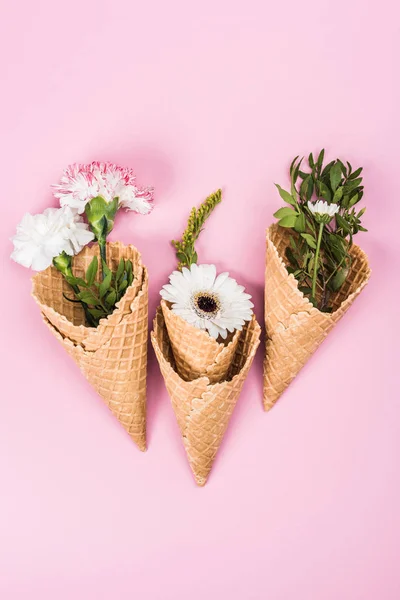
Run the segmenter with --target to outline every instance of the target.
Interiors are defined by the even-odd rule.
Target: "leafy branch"
[[[110,270],[106,263],[102,259],[102,276],[103,278],[101,282],[96,281],[96,277],[98,270],[98,261],[97,256],[94,256],[83,277],[77,277],[73,275],[71,270],[68,274],[63,273],[68,283],[70,284],[75,296],[76,300],[65,296],[66,299],[72,302],[81,302],[84,309],[89,326],[97,327],[101,319],[106,317],[114,311],[116,303],[122,298],[128,287],[132,284],[134,276],[133,273],[132,261],[121,258],[115,273]]]
[[[190,265],[197,262],[198,258],[195,248],[195,243],[203,229],[204,224],[217,204],[221,203],[222,197],[221,188],[214,193],[207,197],[207,199],[202,203],[198,209],[192,208],[189,217],[187,226],[180,241],[172,240],[172,244],[176,250],[176,254],[178,261],[178,269],[180,270],[184,267],[190,268]]]
[[[285,254],[289,264],[288,270],[299,281],[299,288],[317,308],[325,312],[330,312],[329,299],[331,294],[339,290],[347,278],[351,264],[350,248],[353,242],[353,236],[360,231],[367,231],[361,224],[361,218],[366,209],[355,208],[363,197],[364,189],[361,176],[362,167],[353,170],[349,162],[344,163],[339,159],[334,160],[323,166],[325,151],[321,150],[316,160],[311,152],[308,158],[309,172],[302,170],[303,158],[295,157],[290,167],[291,192],[288,192],[277,185],[280,196],[289,206],[281,208],[274,214],[280,226],[294,230]],[[317,200],[325,201],[328,206],[335,205],[336,213],[333,218],[328,215],[323,216],[310,209]]]

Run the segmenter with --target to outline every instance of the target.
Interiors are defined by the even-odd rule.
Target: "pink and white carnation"
[[[152,211],[153,193],[153,188],[140,188],[136,186],[136,178],[131,168],[123,168],[112,163],[95,161],[90,164],[86,165],[76,163],[66,168],[61,178],[60,184],[53,185],[55,197],[59,199],[61,206],[68,206],[77,210],[80,215],[85,211],[86,204],[95,197],[100,196],[109,203],[118,197],[120,206],[141,214],[147,214]]]
[[[55,258],[64,252],[70,256],[79,253],[83,247],[94,239],[93,233],[89,231],[88,226],[76,212],[68,206],[60,208],[48,208],[43,213],[34,215],[26,213],[18,226],[16,235],[12,239],[15,248],[10,257],[18,263],[26,267],[30,267],[36,271],[41,271],[50,266]]]

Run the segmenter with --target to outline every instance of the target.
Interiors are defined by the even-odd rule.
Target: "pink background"
[[[394,600],[400,598],[399,550],[400,516],[398,353],[399,267],[399,15],[395,0],[374,1],[369,8],[364,0],[247,2],[211,1],[129,1],[3,2],[0,33],[2,86],[1,107],[2,285],[0,459],[0,595],[2,599],[78,600],[129,599],[191,600],[228,598],[232,600]],[[207,485],[203,490],[194,485],[174,416],[152,350],[149,357],[148,414],[149,452],[141,455],[46,328],[30,295],[30,273],[8,259],[12,247],[8,240],[25,211],[37,212],[54,204],[49,187],[73,161],[109,160],[135,168],[141,183],[156,186],[156,209],[150,217],[130,215],[120,218],[112,237],[138,246],[150,271],[150,318],[158,302],[158,292],[176,262],[168,241],[182,232],[190,207],[221,185],[225,199],[209,223],[198,247],[202,262],[213,262],[239,279],[254,296],[258,318],[263,319],[264,232],[280,202],[272,182],[285,183],[292,156],[318,150],[324,144],[331,159],[337,155],[365,168],[366,233],[357,239],[369,256],[374,275],[368,287],[278,404],[268,415],[262,411],[262,349],[258,353]]]

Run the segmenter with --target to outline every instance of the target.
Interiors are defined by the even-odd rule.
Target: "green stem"
[[[317,279],[318,267],[320,249],[324,224],[325,223],[320,223],[318,237],[316,250],[314,262],[314,269],[312,281],[312,297],[315,301],[316,300],[315,296]]]
[[[106,265],[107,263],[106,246],[106,242],[104,241],[100,241],[99,239],[99,245],[101,261],[101,270],[102,280],[104,280],[105,276],[103,266],[103,260]]]

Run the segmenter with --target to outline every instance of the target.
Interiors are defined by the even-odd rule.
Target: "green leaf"
[[[341,165],[337,162],[336,162],[330,171],[330,181],[333,192],[335,192],[342,178],[342,172]]]
[[[316,247],[317,247],[315,238],[311,235],[306,233],[301,233],[301,236],[307,243],[312,249],[316,249]]]
[[[288,207],[283,207],[276,211],[273,216],[278,219],[280,219],[287,216],[292,216],[294,213],[293,209]]]
[[[115,278],[118,283],[122,277],[125,270],[125,262],[123,258],[121,258],[117,269]]]
[[[116,291],[113,289],[111,289],[107,294],[107,295],[105,298],[106,301],[109,307],[113,308],[116,301]]]
[[[321,168],[323,163],[325,150],[323,149],[322,149],[319,154],[317,162],[317,166],[320,171]]]
[[[296,156],[293,160],[290,166],[290,175],[292,174],[294,167],[294,166],[296,162],[299,157],[300,156]]]
[[[287,258],[291,264],[292,265],[297,268],[299,268],[298,262],[294,255],[292,251],[289,247],[286,247],[285,254]]]
[[[330,170],[335,163],[335,161],[331,161],[325,166],[321,174],[321,177],[324,178],[327,176]]]
[[[99,290],[100,299],[101,297],[102,299],[110,287],[111,283],[112,276],[111,271],[107,271],[109,272],[105,274],[104,280],[100,283]]]
[[[181,252],[177,252],[176,255],[179,261],[185,264],[186,264],[187,260],[187,257],[185,253]]]
[[[353,180],[348,180],[346,184],[344,186],[344,191],[345,193],[349,193],[355,189],[361,184],[362,180],[362,178],[358,178]]]
[[[93,305],[97,305],[98,303],[98,298],[89,290],[85,290],[76,295],[81,301],[87,304]]]
[[[290,193],[284,190],[277,184],[275,184],[277,188],[282,199],[289,204],[297,208],[297,203]]]
[[[319,196],[323,198],[325,200],[329,202],[331,201],[331,193],[328,187],[322,181],[318,181],[317,183],[318,195]]]
[[[282,226],[283,227],[288,227],[292,228],[295,224],[297,219],[297,215],[292,210],[293,214],[294,215],[287,216],[283,218],[278,221],[278,225]]]
[[[356,171],[355,171],[350,175],[348,179],[351,180],[358,178],[358,177],[361,173],[363,169],[363,167],[359,167],[361,168],[356,169]]]
[[[333,197],[333,202],[335,203],[339,203],[341,200],[343,196],[343,186],[341,186],[336,189],[336,190]]]
[[[312,153],[310,153],[308,159],[309,165],[311,169],[314,167],[314,161]]]
[[[303,181],[300,187],[300,197],[303,199],[310,200],[313,190],[313,180],[311,176],[312,175],[308,175]]]
[[[351,197],[349,202],[348,207],[350,208],[356,204],[359,200],[359,195],[356,193],[355,195]]]
[[[297,251],[297,247],[296,242],[293,236],[290,236],[290,244],[294,251]]]
[[[297,218],[295,222],[294,229],[299,233],[301,233],[305,231],[306,229],[306,221],[304,213],[300,213]]]
[[[345,166],[340,159],[337,159],[337,164],[339,164],[342,172],[345,178],[346,176],[347,178],[347,170]]]
[[[336,219],[337,225],[341,228],[342,228],[345,233],[350,233],[350,228],[347,222],[338,214],[336,214]]]
[[[107,316],[104,310],[94,308],[90,308],[88,309],[90,314],[97,319],[99,319],[103,318]]]
[[[120,295],[121,296],[128,286],[128,282],[125,278],[121,283],[119,287],[119,291]]]
[[[65,278],[68,283],[73,286],[76,285],[83,287],[87,287],[86,281],[84,279],[77,277],[66,276]]]
[[[336,291],[340,289],[347,277],[348,273],[348,269],[344,268],[340,268],[332,278],[330,282],[330,286],[333,291]]]
[[[302,286],[303,287],[299,287],[299,291],[300,291],[305,295],[311,294],[312,290],[310,287]]]
[[[89,266],[86,271],[86,279],[88,287],[92,286],[95,280],[98,268],[98,261],[97,256],[94,256]]]
[[[366,232],[368,232],[368,230],[360,225],[359,226],[359,231]]]
[[[107,264],[103,259],[102,261],[102,267],[104,276],[111,274],[111,270],[109,268]]]

